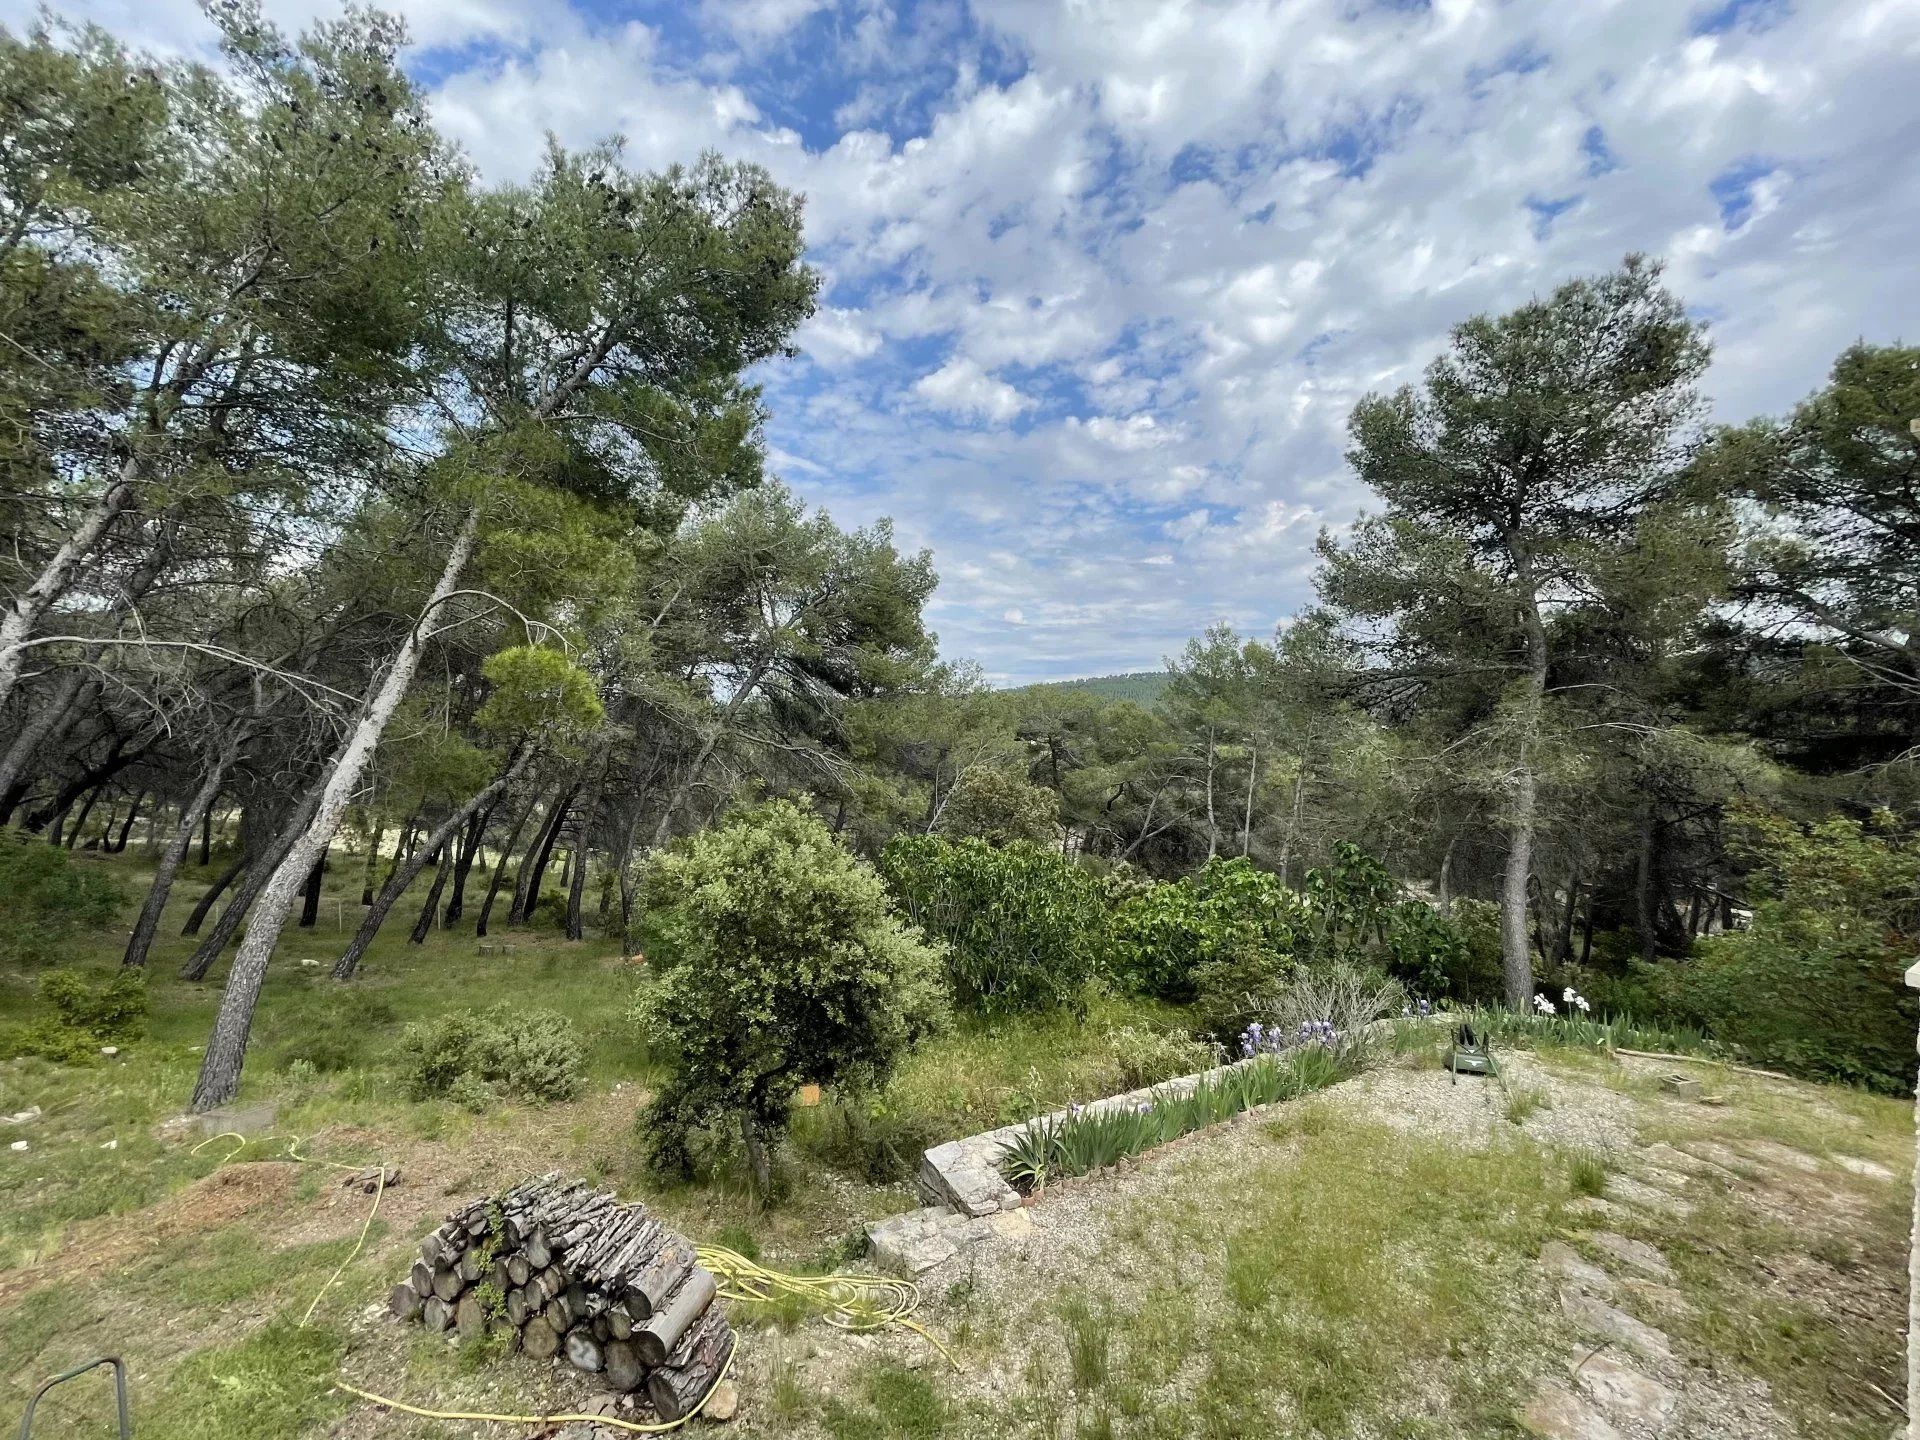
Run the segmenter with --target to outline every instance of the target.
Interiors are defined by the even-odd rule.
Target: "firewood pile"
[[[734,1343],[712,1273],[698,1264],[692,1244],[633,1204],[579,1181],[561,1183],[556,1172],[524,1182],[497,1199],[481,1199],[456,1210],[425,1241],[407,1279],[392,1290],[389,1304],[396,1318],[473,1339],[500,1325],[510,1329],[515,1347],[537,1359],[561,1357],[620,1392],[643,1391],[662,1420],[676,1421],[696,1407],[722,1374]]]

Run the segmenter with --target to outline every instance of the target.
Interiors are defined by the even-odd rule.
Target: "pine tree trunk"
[[[62,677],[59,688],[44,707],[27,717],[0,760],[0,795],[10,795],[25,773],[28,764],[49,736],[79,704],[83,688],[98,682],[87,670],[74,666]],[[7,823],[18,800],[11,799],[0,810],[0,824]]]
[[[287,823],[282,826],[257,862],[249,866],[240,888],[181,972],[182,978],[197,981],[205,976],[236,932],[277,867],[291,850],[298,836],[309,824],[319,799],[316,791],[309,793]]]
[[[400,704],[418,666],[426,621],[451,596],[472,556],[478,536],[479,510],[467,511],[431,597],[408,632],[322,786],[311,825],[281,861],[262,892],[255,916],[235,958],[204,1056],[191,1107],[197,1114],[225,1103],[237,1094],[252,1017],[268,962],[286,922],[303,875],[322,856],[364,774],[385,727]]]
[[[24,664],[27,643],[41,618],[73,582],[81,566],[119,516],[132,502],[142,469],[136,457],[128,455],[117,476],[31,583],[19,592],[0,617],[0,711],[4,709],[18,683]]]
[[[501,849],[499,860],[490,876],[488,890],[476,926],[476,938],[484,938],[487,934],[492,910],[504,882],[508,863],[526,825],[538,809],[538,792],[530,796]]]
[[[210,804],[204,811],[200,821],[199,866],[205,868],[210,862],[213,820],[213,808]]]
[[[197,936],[206,917],[220,896],[248,866],[249,856],[243,851],[234,860],[223,874],[216,879],[196,904],[181,932],[183,937]]]
[[[230,749],[219,756],[191,800],[172,839],[157,863],[155,875],[123,956],[123,966],[139,967],[145,964],[172,886],[203,816],[209,813],[218,794],[231,753]]]
[[[127,848],[131,831],[148,793],[144,790],[137,793],[121,823],[120,831],[110,848],[103,844],[103,848],[114,854],[124,853]]]
[[[486,829],[497,803],[495,800],[469,818],[456,857],[452,879],[452,888],[442,920],[442,928],[451,928],[463,915],[465,886],[472,866],[481,850]]]
[[[442,840],[438,848],[439,861],[435,878],[409,937],[409,943],[419,945],[424,943],[431,928],[439,906],[440,898],[452,868],[454,843],[452,839]]]
[[[87,793],[70,831],[66,832],[65,849],[73,850],[99,797],[105,792],[106,783],[104,782]],[[59,845],[61,840],[60,822],[57,821],[52,839],[54,844]]]
[[[300,928],[311,929],[315,927],[327,863],[327,848],[323,847],[313,865],[303,885],[303,904],[298,924]]]
[[[556,842],[581,787],[581,782],[576,781],[562,793],[542,834],[539,844],[530,853],[517,880],[514,904],[509,916],[509,925],[527,924],[537,904],[544,871],[550,861]]]
[[[381,844],[384,838],[385,830],[384,820],[377,820],[375,826],[363,872],[363,885],[361,903],[364,907],[374,904],[374,883],[373,878],[377,868]]]

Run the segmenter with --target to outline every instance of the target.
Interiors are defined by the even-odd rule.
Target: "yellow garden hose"
[[[911,1282],[867,1275],[801,1276],[770,1270],[728,1248],[697,1245],[697,1260],[719,1280],[718,1297],[738,1302],[769,1302],[781,1295],[793,1296],[822,1311],[829,1325],[858,1333],[898,1325],[915,1333],[932,1345],[957,1370],[960,1365],[943,1343],[911,1317],[920,1304],[919,1290]],[[601,1415],[573,1414],[536,1415],[446,1411],[417,1406],[357,1387],[336,1376],[333,1388],[384,1408],[427,1419],[542,1426],[566,1423],[588,1423],[633,1434],[662,1434],[674,1431],[700,1415],[732,1369],[739,1343],[737,1334],[713,1383],[687,1414],[674,1421],[648,1424]],[[378,1166],[373,1202],[353,1248],[313,1298],[299,1322],[305,1328],[322,1299],[363,1251],[384,1194],[386,1169]],[[296,1162],[355,1172],[372,1167],[320,1160],[300,1153],[300,1138],[289,1139],[284,1156]],[[223,1132],[194,1147],[195,1154],[220,1138],[240,1142],[220,1160],[223,1165],[252,1141],[236,1132]]]

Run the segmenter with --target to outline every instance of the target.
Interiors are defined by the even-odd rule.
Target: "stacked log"
[[[392,1290],[389,1305],[396,1318],[470,1339],[505,1326],[517,1348],[538,1359],[560,1358],[623,1393],[644,1390],[663,1421],[678,1420],[699,1404],[720,1376],[735,1343],[712,1274],[698,1264],[692,1244],[648,1215],[644,1206],[551,1173],[456,1210],[423,1242],[407,1278]]]

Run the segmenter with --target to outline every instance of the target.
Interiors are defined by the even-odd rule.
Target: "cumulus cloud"
[[[988,373],[971,358],[959,357],[916,380],[913,391],[933,408],[961,418],[1005,424],[1032,406],[1032,401],[1012,385]]]
[[[550,130],[571,145],[624,134],[632,163],[653,166],[718,148],[805,192],[811,254],[827,279],[821,312],[796,337],[803,358],[765,369],[775,466],[845,523],[894,514],[903,542],[933,547],[943,582],[934,609],[944,648],[1010,680],[1152,666],[1213,618],[1264,631],[1307,599],[1316,531],[1347,523],[1368,501],[1341,460],[1346,415],[1363,394],[1414,380],[1453,324],[1643,251],[1667,257],[1671,284],[1713,324],[1716,359],[1707,386],[1726,420],[1783,408],[1811,389],[1846,342],[1920,336],[1920,292],[1907,273],[1920,196],[1911,138],[1920,117],[1920,7],[1894,0],[1796,6],[1613,0],[1549,7],[1438,0],[1424,7],[1350,0],[1085,0],[1072,6],[1017,0],[713,0],[618,24],[585,7],[517,0],[395,0],[424,44],[435,117],[492,176],[525,174]],[[168,49],[204,52],[211,30],[188,0],[75,0],[64,8]],[[289,26],[324,8],[318,0],[279,0],[271,13]]]

